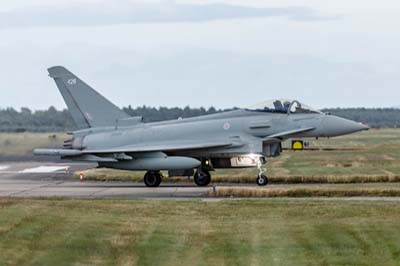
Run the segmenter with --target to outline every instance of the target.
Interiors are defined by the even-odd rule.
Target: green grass
[[[400,265],[400,205],[396,202],[338,202],[273,200],[267,201],[224,201],[220,202],[176,201],[98,200],[34,200],[0,199],[0,265],[169,265],[173,266],[186,265],[352,265]]]
[[[303,175],[326,175],[326,174],[338,176],[345,175],[400,175],[400,130],[394,129],[387,129],[385,130],[371,130],[367,132],[326,140],[317,141],[313,142],[313,146],[325,150],[311,151],[303,151],[300,156],[295,152],[290,152],[282,157],[283,162],[274,170],[281,171],[280,167],[284,168],[288,175],[302,176]]]
[[[43,148],[50,147],[48,148],[57,147],[62,147],[64,139],[67,137],[63,134],[41,133],[0,133],[0,156],[11,156],[15,157],[32,156],[33,149],[38,148]]]

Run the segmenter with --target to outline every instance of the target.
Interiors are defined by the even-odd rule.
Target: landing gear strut
[[[211,177],[210,172],[204,169],[199,168],[196,172],[194,176],[194,180],[197,186],[203,187],[208,186],[211,182]]]
[[[151,171],[147,172],[144,178],[144,182],[147,187],[159,187],[161,183],[162,179],[162,174],[159,172],[149,172]]]
[[[263,158],[260,158],[258,162],[257,168],[258,166],[259,171],[258,178],[257,176],[256,182],[258,186],[264,186],[268,185],[269,181],[268,177],[265,174],[266,170],[267,169],[263,168]]]

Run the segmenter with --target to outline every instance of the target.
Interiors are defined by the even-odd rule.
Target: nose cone
[[[369,127],[359,123],[346,119],[335,116],[334,116],[329,115],[324,118],[323,122],[323,126],[324,132],[326,137],[332,137],[355,133],[360,131],[369,130]]]

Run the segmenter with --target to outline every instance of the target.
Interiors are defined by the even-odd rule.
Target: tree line
[[[373,128],[400,128],[400,109],[392,108],[337,108],[333,109],[325,109],[321,111],[328,113],[359,122],[366,124]]]
[[[18,111],[12,108],[0,109],[0,132],[61,132],[75,130],[76,128],[68,110],[58,110],[51,106],[49,109],[40,111],[32,111],[27,108],[22,108]],[[367,124],[372,127],[377,128],[395,128],[400,127],[400,109],[385,108],[381,109],[355,108],[337,108],[335,109],[325,109],[324,112],[339,116]],[[142,116],[145,122],[154,122],[182,118],[186,118],[217,113],[228,110],[217,109],[213,107],[209,108],[192,108],[188,107],[182,108],[177,107],[173,108],[162,107],[158,108],[149,107],[145,106],[133,108],[129,106],[122,109],[131,116]]]

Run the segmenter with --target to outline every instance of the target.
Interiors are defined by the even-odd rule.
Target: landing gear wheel
[[[159,187],[161,183],[162,179],[162,176],[160,172],[147,172],[144,178],[144,182],[147,187]]]
[[[258,186],[264,186],[268,185],[269,179],[268,181],[268,177],[263,174],[261,176],[260,174],[257,178],[256,182]]]
[[[206,170],[197,170],[194,176],[194,180],[197,186],[203,187],[208,186],[211,182],[211,177],[210,173]]]

